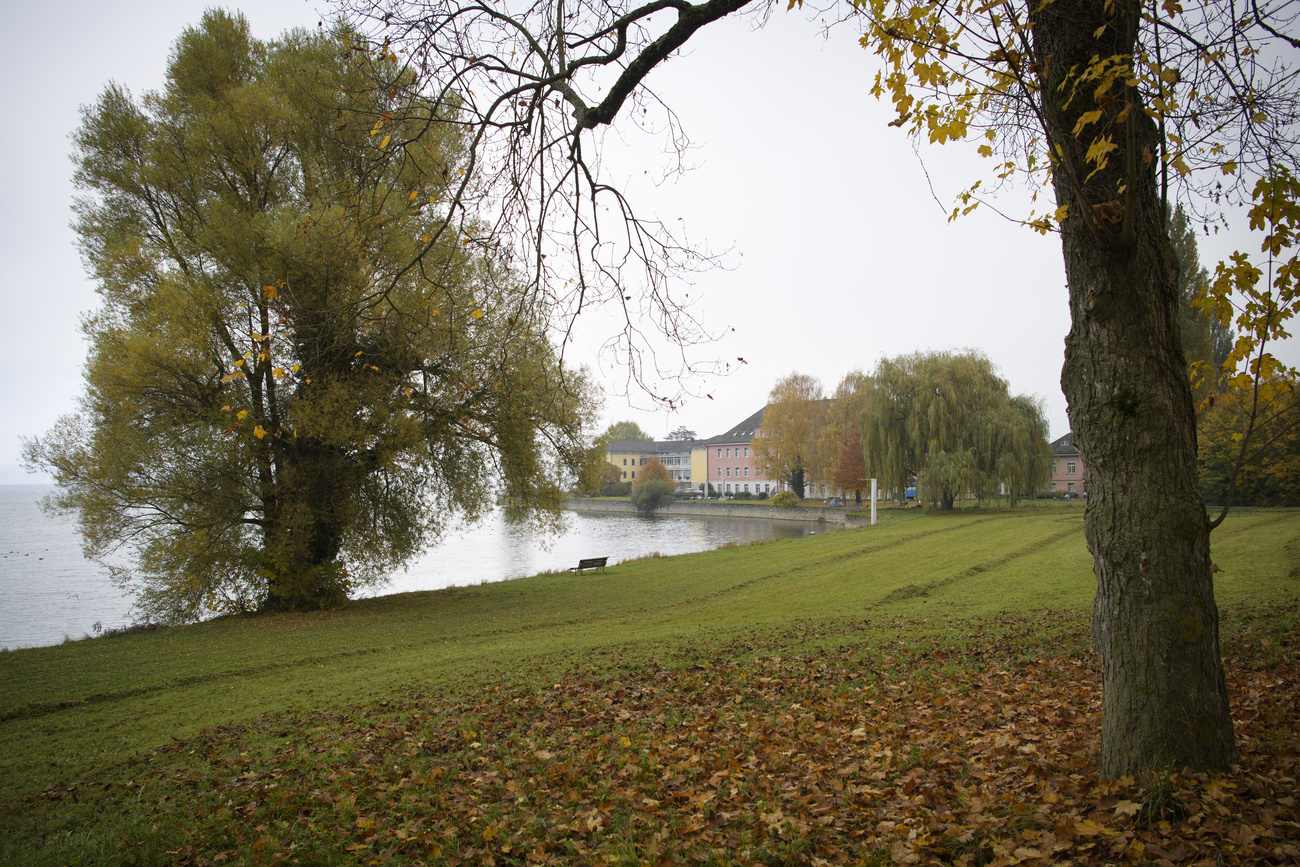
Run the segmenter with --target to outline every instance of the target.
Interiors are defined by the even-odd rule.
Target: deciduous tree
[[[751,441],[753,459],[763,476],[794,485],[797,477],[800,489],[806,477],[825,478],[826,462],[822,458],[821,435],[826,416],[826,404],[821,383],[814,377],[795,372],[779,380],[771,391],[763,414],[761,434]],[[802,489],[795,491],[802,498]]]
[[[981,498],[995,496],[1004,485],[1013,498],[1042,490],[1049,477],[1051,455],[1041,408],[1030,397],[1009,395],[1006,381],[998,377],[990,361],[979,352],[916,354],[882,361],[871,378],[862,415],[866,475],[879,479],[883,487],[902,490],[913,476],[918,482],[918,499],[952,510],[956,499],[970,491]]]
[[[887,63],[874,89],[894,102],[897,126],[935,143],[982,136],[979,152],[995,162],[993,186],[1013,178],[1051,185],[1056,209],[1026,223],[1061,235],[1072,318],[1062,379],[1076,442],[1084,456],[1088,498],[1085,527],[1098,581],[1093,623],[1103,674],[1102,771],[1111,776],[1158,767],[1226,768],[1237,756],[1218,642],[1218,619],[1210,573],[1208,522],[1195,483],[1195,418],[1178,331],[1178,261],[1166,227],[1173,191],[1212,208],[1281,190],[1295,173],[1296,75],[1279,50],[1294,51],[1289,3],[1255,4],[1239,15],[1236,4],[1211,0],[1194,4],[1101,0],[1060,3],[961,4],[871,0],[862,6],[868,24],[862,41]],[[960,198],[954,216],[979,206],[989,188],[975,184]],[[1247,298],[1248,273],[1236,268],[1234,291]],[[1275,310],[1292,290],[1272,285]]]
[[[640,511],[648,513],[672,503],[674,498],[675,485],[669,472],[657,458],[651,458],[641,467],[630,494],[631,503]]]
[[[609,426],[603,436],[608,441],[653,441],[655,437],[641,429],[635,421],[626,420],[613,423]]]
[[[274,42],[257,42],[242,17],[213,10],[177,40],[163,89],[138,99],[113,84],[87,109],[76,136],[77,232],[103,304],[84,324],[91,345],[81,410],[26,447],[29,462],[48,468],[61,487],[53,503],[78,512],[88,552],[97,557],[127,545],[133,565],[118,575],[141,591],[139,605],[148,617],[180,621],[213,612],[260,608],[301,609],[335,604],[359,586],[381,580],[437,538],[453,514],[481,515],[502,492],[515,511],[558,513],[560,471],[580,464],[587,389],[582,379],[563,369],[546,335],[546,316],[480,235],[445,232],[445,203],[464,166],[464,144],[451,106],[429,103],[397,58],[354,50],[355,34],[290,32]]]
[[[861,491],[871,483],[866,471],[860,428],[856,424],[849,427],[835,464],[831,479],[840,490],[854,491],[855,502],[861,504]]]
[[[1283,378],[1263,383],[1259,388],[1238,389],[1234,387],[1214,399],[1198,416],[1199,475],[1202,492],[1208,503],[1260,506],[1300,506],[1300,401],[1294,383]],[[1246,428],[1253,432],[1243,453],[1243,432]]]
[[[672,483],[673,479],[665,466],[656,458],[652,457],[639,468],[638,477],[633,483],[634,488],[646,482],[657,480]]]

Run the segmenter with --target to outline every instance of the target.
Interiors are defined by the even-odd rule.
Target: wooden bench
[[[591,558],[581,559],[577,567],[572,567],[567,571],[575,571],[580,574],[587,569],[599,569],[603,574],[608,558],[609,557],[601,557],[597,558]]]

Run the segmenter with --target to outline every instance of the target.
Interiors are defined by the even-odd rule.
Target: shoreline
[[[870,526],[870,509],[849,513],[843,508],[820,506],[782,509],[759,503],[730,501],[684,500],[654,511],[658,515],[713,518],[748,518],[765,520],[838,525],[849,528]],[[570,498],[565,501],[564,509],[572,511],[599,514],[639,514],[629,500]]]

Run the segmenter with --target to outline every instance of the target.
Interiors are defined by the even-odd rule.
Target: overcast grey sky
[[[1053,438],[1069,430],[1059,377],[1069,320],[1059,242],[1019,228],[985,210],[948,224],[952,196],[980,175],[979,162],[963,146],[921,149],[924,167],[901,132],[886,126],[891,114],[867,94],[876,67],[847,29],[824,40],[813,25],[779,10],[761,31],[744,21],[721,22],[691,41],[687,52],[653,75],[650,83],[676,111],[694,144],[691,173],[654,188],[641,182],[667,164],[661,143],[618,130],[605,143],[612,178],[626,177],[642,209],[684,226],[692,239],[730,253],[727,268],[701,274],[689,292],[704,323],[728,336],[704,354],[747,361],[733,375],[699,384],[698,391],[713,397],[690,400],[677,413],[650,412],[648,398],[608,398],[605,421],[632,418],[658,437],[683,424],[705,437],[721,432],[762,406],[776,379],[795,370],[820,378],[828,392],[853,367],[871,371],[879,359],[918,350],[978,348],[992,358],[1013,391],[1043,397]],[[7,9],[3,105],[12,130],[0,143],[0,181],[4,204],[0,237],[0,359],[6,374],[0,381],[0,484],[45,481],[18,468],[19,436],[40,435],[74,406],[86,349],[77,322],[96,302],[94,288],[84,275],[70,228],[70,134],[79,122],[78,106],[92,102],[111,79],[138,94],[160,87],[171,43],[210,4],[201,2],[75,2],[59,5],[57,22],[32,3]],[[290,26],[316,27],[322,5],[308,0],[261,0],[243,9],[259,38],[272,38]],[[599,366],[593,347],[613,323],[592,312],[569,356],[574,361]],[[1201,245],[1202,260],[1209,265],[1230,248],[1222,238]],[[600,375],[616,386],[623,377],[605,364]],[[1282,353],[1290,365],[1300,363],[1293,344]]]

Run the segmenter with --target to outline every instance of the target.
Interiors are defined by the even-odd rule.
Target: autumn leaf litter
[[[1226,775],[1175,773],[1102,782],[1096,771],[1101,691],[1081,616],[1043,612],[961,624],[961,637],[935,636],[924,621],[887,620],[809,624],[627,658],[617,650],[585,659],[551,683],[532,682],[553,668],[506,675],[444,694],[416,686],[373,704],[262,717],[245,725],[215,728],[135,760],[130,787],[71,782],[45,791],[24,806],[39,811],[96,790],[101,812],[143,811],[174,863],[669,864],[1290,864],[1300,862],[1300,817],[1296,805],[1298,700],[1294,606],[1233,610],[1236,633],[1224,649],[1242,764]],[[124,855],[140,844],[128,829],[117,842]]]

